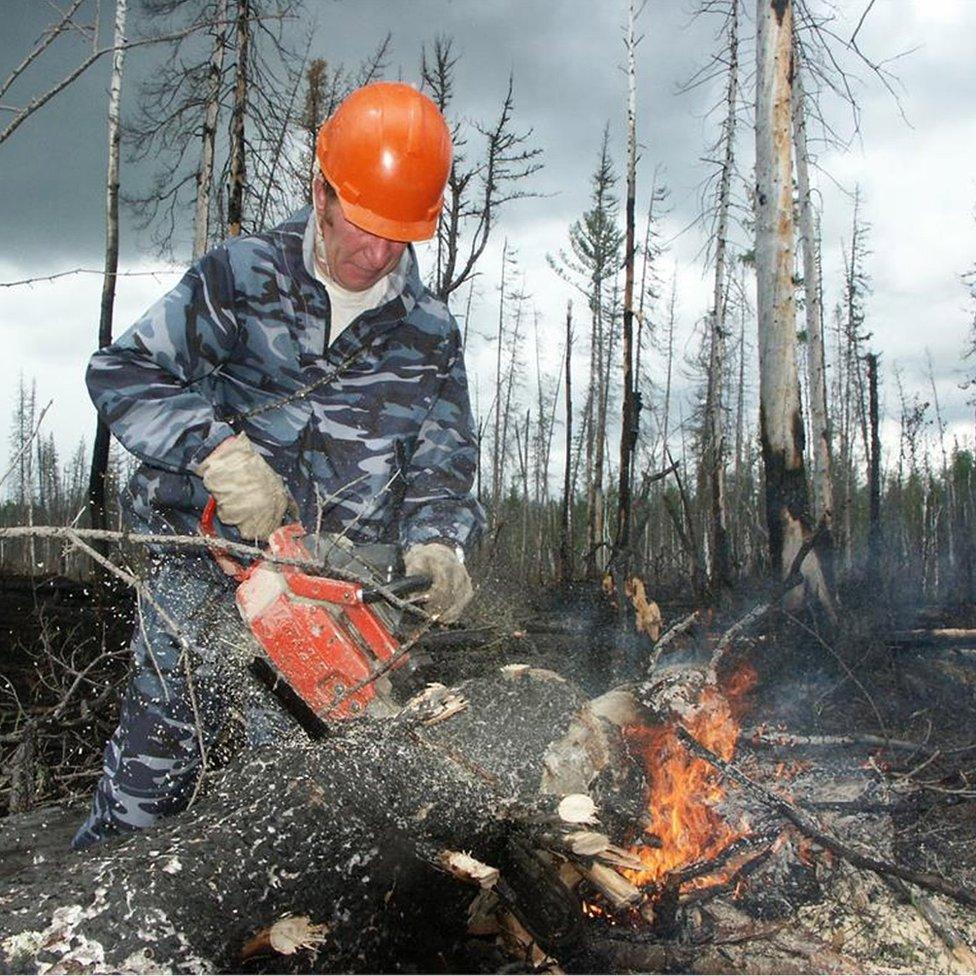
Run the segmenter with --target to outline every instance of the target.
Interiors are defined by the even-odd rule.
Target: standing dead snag
[[[771,557],[780,574],[784,575],[809,534],[807,489],[804,467],[804,434],[796,356],[795,309],[793,280],[794,252],[791,120],[791,82],[793,71],[793,8],[791,0],[758,0],[757,12],[756,201],[756,248],[758,327],[760,374],[760,428],[766,480],[766,501]],[[816,553],[811,551],[801,567],[807,589],[828,607],[831,601]]]
[[[733,0],[726,24],[728,69],[726,89],[726,116],[723,123],[721,139],[723,158],[719,179],[715,236],[715,260],[712,307],[710,317],[709,360],[704,414],[702,465],[704,469],[702,482],[709,485],[711,526],[711,551],[710,584],[715,590],[731,586],[733,573],[728,526],[725,481],[725,411],[723,381],[726,365],[726,336],[725,317],[728,300],[727,261],[731,182],[734,163],[735,128],[738,103],[738,26],[739,0]]]
[[[634,373],[633,324],[634,312],[635,208],[637,150],[636,125],[636,79],[635,52],[638,41],[635,37],[635,0],[630,0],[626,41],[628,72],[628,97],[627,120],[628,137],[625,215],[625,278],[623,320],[623,389],[618,498],[618,513],[614,553],[623,562],[619,567],[624,577],[628,572],[630,564],[631,503],[633,455],[637,439],[637,422],[636,381]]]
[[[249,8],[250,0],[237,0],[236,35],[236,69],[231,129],[230,170],[227,217],[228,237],[241,235],[243,216],[243,206],[246,177],[245,119],[247,111],[249,46],[251,33],[251,13]]]
[[[813,515],[826,520],[827,549],[831,547],[831,526],[833,511],[833,494],[831,468],[830,420],[827,409],[825,352],[820,259],[811,188],[809,180],[809,156],[806,132],[806,109],[799,52],[795,47],[792,86],[793,137],[795,144],[799,227],[802,246],[805,310],[808,347],[808,382],[813,442]]]
[[[113,319],[119,251],[119,223],[118,219],[120,140],[120,109],[122,77],[125,48],[125,32],[127,0],[116,0],[114,39],[115,50],[113,55],[108,112],[108,157],[106,191],[106,248],[99,321],[98,345],[100,349],[112,342]],[[106,529],[106,481],[109,459],[110,431],[100,418],[97,423],[93,449],[88,494],[92,529]]]

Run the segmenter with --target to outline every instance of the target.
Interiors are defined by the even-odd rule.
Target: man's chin
[[[370,288],[374,285],[383,277],[382,273],[376,274],[370,274],[353,270],[342,275],[338,282],[345,289],[351,291],[364,291]]]

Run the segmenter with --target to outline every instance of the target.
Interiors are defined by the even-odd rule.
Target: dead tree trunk
[[[384,972],[410,964],[428,972],[434,964],[465,972],[466,909],[475,891],[458,886],[445,853],[467,851],[502,877],[480,874],[483,889],[497,887],[506,908],[549,949],[572,942],[582,916],[574,894],[559,884],[549,861],[533,852],[554,852],[576,865],[568,835],[581,829],[555,810],[566,794],[590,794],[602,812],[600,830],[610,832],[635,814],[617,805],[636,786],[618,726],[634,719],[634,706],[598,699],[589,704],[576,688],[554,673],[516,665],[450,691],[442,688],[392,720],[349,724],[321,742],[295,741],[254,753],[226,768],[198,806],[147,831],[85,853],[25,867],[0,890],[0,970],[24,972],[46,971],[52,962],[63,971],[144,971],[151,958],[154,971],[240,971],[243,947],[260,931],[288,914],[308,919],[311,972]],[[581,860],[584,869],[599,861],[599,854]]]
[[[234,100],[231,133],[231,156],[230,183],[228,199],[228,236],[239,236],[242,228],[244,194],[246,179],[245,121],[247,109],[249,44],[250,40],[250,0],[237,0],[236,39],[236,62]]]
[[[869,420],[871,449],[869,467],[869,562],[872,573],[878,573],[882,547],[881,516],[881,489],[880,460],[881,446],[879,429],[878,378],[878,356],[872,352],[866,355],[869,390]]]
[[[799,228],[802,247],[806,325],[808,340],[808,381],[813,439],[813,511],[816,518],[823,518],[828,533],[833,511],[833,496],[831,476],[830,434],[826,395],[826,367],[818,244],[809,179],[809,161],[806,134],[806,116],[800,63],[794,63],[792,96],[793,134],[796,150],[797,185],[799,202]]]
[[[636,165],[637,161],[636,121],[635,12],[635,0],[630,0],[626,41],[628,68],[628,125],[627,184],[625,208],[625,277],[623,319],[623,394],[618,497],[618,513],[614,551],[619,564],[621,580],[628,575],[630,562],[631,484],[632,458],[637,436],[636,423],[633,335],[634,301],[635,224]],[[619,606],[624,607],[626,602],[621,598]]]
[[[793,8],[791,0],[758,0],[757,8],[756,229],[757,296],[760,375],[760,428],[766,479],[767,517],[772,564],[783,577],[810,533],[804,461],[804,436],[796,356],[795,311],[793,280],[794,260],[791,131],[791,78],[793,70],[792,24]],[[830,600],[816,554],[811,551],[801,568],[808,589],[829,607]]]
[[[201,150],[197,173],[197,189],[194,218],[193,261],[198,260],[207,250],[209,239],[210,204],[213,175],[217,123],[219,114],[223,75],[223,66],[226,43],[227,0],[220,0],[217,15],[218,19],[213,29],[213,47],[208,79],[209,85],[201,141]]]
[[[715,243],[715,267],[708,376],[707,381],[705,411],[703,463],[706,470],[706,479],[710,487],[712,550],[710,584],[714,590],[723,589],[731,585],[732,569],[728,534],[725,483],[725,429],[722,385],[725,369],[725,315],[727,302],[726,259],[731,180],[734,163],[735,126],[738,96],[738,0],[733,0],[729,17],[728,36],[729,65],[726,93],[727,114],[724,122],[722,139],[724,150],[719,188],[718,209]]]
[[[567,301],[566,323],[565,382],[565,449],[563,494],[559,554],[559,579],[563,582],[571,581],[573,574],[572,519],[573,488],[572,483],[572,450],[573,424],[571,366],[572,362],[572,300]]]
[[[503,242],[499,299],[499,313],[497,338],[494,407],[495,411],[494,426],[494,455],[492,465],[492,502],[494,519],[496,523],[500,520],[500,503],[504,465],[504,448],[501,431],[502,407],[502,360],[504,341],[504,319],[506,292],[506,272],[509,261],[507,242],[507,237]]]
[[[118,201],[119,195],[120,129],[120,109],[122,74],[125,49],[125,29],[127,0],[116,0],[116,12],[114,32],[114,50],[109,95],[108,118],[108,160],[106,190],[106,246],[98,338],[99,349],[112,343],[114,305],[118,265],[119,245]],[[110,433],[104,422],[98,419],[94,443],[88,493],[91,528],[106,529],[106,480],[109,459]]]

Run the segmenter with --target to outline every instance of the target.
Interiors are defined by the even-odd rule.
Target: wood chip
[[[574,854],[592,856],[605,852],[610,845],[609,838],[604,834],[592,831],[576,831],[566,835],[565,840]]]
[[[642,892],[612,868],[604,864],[596,863],[589,868],[578,866],[581,872],[609,901],[617,910],[637,906],[643,899]]]
[[[560,819],[567,823],[591,825],[598,822],[596,805],[588,795],[580,793],[566,795],[558,805],[557,811]]]
[[[452,876],[468,883],[474,883],[485,889],[490,889],[497,883],[500,873],[498,869],[487,865],[465,852],[445,850],[438,855],[438,864]]]
[[[247,942],[240,953],[242,961],[264,952],[272,951],[281,955],[291,955],[302,949],[314,949],[325,942],[330,927],[324,924],[315,924],[306,916],[285,916],[266,928],[260,931]]]
[[[633,870],[642,870],[646,867],[640,858],[628,851],[614,845],[610,845],[598,855],[601,861],[611,866]]]

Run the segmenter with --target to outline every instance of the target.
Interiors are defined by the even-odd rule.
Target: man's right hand
[[[240,434],[224,441],[197,466],[197,473],[202,477],[204,485],[216,501],[218,517],[227,524],[236,526],[243,537],[250,540],[265,540],[281,523],[288,504],[288,493],[280,477],[254,449],[246,434]]]

